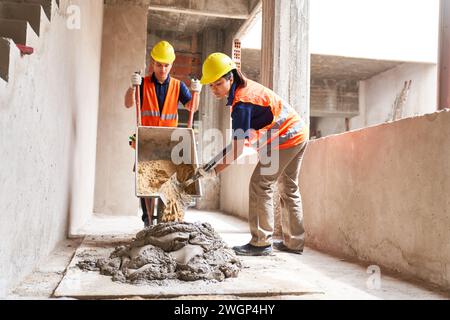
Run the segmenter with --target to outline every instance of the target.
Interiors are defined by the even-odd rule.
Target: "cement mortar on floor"
[[[103,275],[112,276],[113,281],[135,284],[155,284],[155,280],[178,279],[185,281],[210,280],[222,281],[227,278],[237,277],[241,268],[241,262],[232,250],[228,247],[209,223],[182,223],[173,222],[160,224],[145,229],[139,232],[134,239],[127,244],[116,247],[108,257],[99,258],[83,252],[83,260],[76,265],[84,271],[99,271]]]
[[[76,266],[86,255],[95,256],[107,256],[114,250],[114,246],[121,243],[121,239],[104,239],[87,238],[77,251],[67,271],[66,275],[55,292],[55,297],[98,298],[121,298],[139,296],[149,298],[169,298],[187,295],[213,295],[266,296],[316,294],[323,293],[320,289],[310,284],[306,277],[302,277],[301,266],[286,262],[284,258],[276,255],[265,257],[242,257],[243,267],[238,278],[228,278],[221,282],[217,281],[203,281],[185,282],[174,279],[159,281],[142,285],[134,285],[112,281],[110,277],[102,275],[95,271],[83,272]]]

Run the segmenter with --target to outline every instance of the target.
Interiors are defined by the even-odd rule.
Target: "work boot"
[[[272,247],[271,245],[262,247],[255,246],[250,243],[242,246],[237,246],[233,247],[233,249],[237,255],[248,256],[266,256],[271,254],[272,252]]]
[[[276,250],[281,251],[297,254],[301,254],[300,255],[303,253],[303,249],[299,250],[296,250],[290,249],[284,245],[283,241],[279,240],[273,242],[273,246]]]
[[[146,217],[142,219],[144,223],[144,227],[146,228],[150,226],[150,225],[148,217]]]

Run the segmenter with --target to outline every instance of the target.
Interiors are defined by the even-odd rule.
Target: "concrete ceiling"
[[[393,68],[403,63],[404,62],[398,61],[378,60],[357,58],[337,56],[316,54],[311,54],[311,78],[319,80],[323,79],[344,80],[366,80],[378,74]],[[243,50],[242,57],[243,71],[254,79],[258,79],[260,76],[260,68],[261,50],[244,48]]]
[[[188,15],[176,13],[154,12],[150,10],[148,17],[148,31],[168,31],[184,33],[196,33],[201,32],[207,28],[228,28],[233,22],[231,19],[212,17],[193,15]]]
[[[403,62],[397,61],[377,60],[346,57],[326,55],[311,54],[311,73],[314,79],[324,79],[347,80],[366,80],[378,74],[393,68],[402,63]]]
[[[253,8],[258,4],[259,0],[163,0],[150,0],[149,4],[148,27],[149,31],[162,31],[185,32],[190,33],[201,32],[208,28],[214,28],[225,29],[242,25],[246,20],[250,18]]]

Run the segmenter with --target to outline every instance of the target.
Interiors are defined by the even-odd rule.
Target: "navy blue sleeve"
[[[232,119],[233,139],[240,140],[249,138],[249,129],[251,128],[252,110],[251,104],[239,103],[235,105],[235,106],[231,115]]]
[[[181,102],[181,104],[186,105],[192,98],[192,96],[190,91],[184,82],[180,81],[180,87],[179,102]]]

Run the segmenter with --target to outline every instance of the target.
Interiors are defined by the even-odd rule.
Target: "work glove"
[[[142,79],[141,75],[140,75],[136,73],[134,73],[131,78],[131,85],[132,87],[137,86],[142,84]]]
[[[129,137],[129,145],[132,147],[130,148],[136,149],[136,134],[135,134]]]
[[[201,167],[197,169],[195,173],[197,175],[201,178],[211,179],[217,177],[217,174],[215,169],[213,168],[208,171],[207,171],[202,167]]]
[[[201,86],[200,80],[196,79],[191,79],[191,83],[190,87],[191,91],[200,93],[202,89],[202,84]]]

